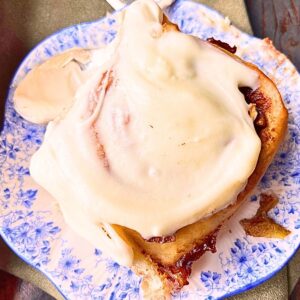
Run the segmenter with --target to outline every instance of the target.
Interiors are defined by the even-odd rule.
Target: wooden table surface
[[[261,37],[270,37],[273,41],[277,48],[286,54],[300,70],[300,0],[246,0],[246,4],[254,35]],[[26,44],[22,38],[16,32],[25,34],[22,28],[16,28],[6,16],[10,13],[4,9],[7,7],[5,2],[10,2],[10,6],[20,10],[19,13],[23,11],[27,15],[26,6],[30,3],[37,2],[37,0],[0,0],[0,102],[0,125],[3,119],[4,101],[10,81],[16,68],[31,46]],[[32,285],[2,271],[0,271],[0,300],[23,299],[42,299],[49,300],[53,298]],[[299,266],[300,262],[299,252],[294,261],[284,272],[283,278],[286,280],[291,300],[300,299],[300,283],[296,284],[296,280],[300,274]],[[5,247],[0,245],[0,268],[3,267],[6,257],[10,255],[10,251]],[[47,2],[57,5],[62,5],[63,1],[52,0]],[[96,19],[98,16],[91,15],[91,19]],[[98,3],[99,7],[107,4]],[[236,299],[242,299],[237,296]],[[90,0],[89,3],[94,2]]]

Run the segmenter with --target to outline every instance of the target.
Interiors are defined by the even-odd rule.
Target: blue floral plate
[[[284,99],[289,111],[289,122],[287,136],[277,156],[258,187],[245,205],[224,227],[218,238],[216,254],[206,253],[194,266],[190,282],[175,298],[194,299],[215,299],[239,293],[255,286],[271,277],[282,268],[296,251],[300,243],[300,94],[300,77],[295,69],[285,56],[276,51],[269,40],[260,40],[241,32],[230,24],[229,20],[202,5],[186,1],[178,1],[166,11],[172,21],[177,22],[182,31],[204,38],[215,37],[238,47],[238,56],[257,65],[275,81]],[[42,142],[45,127],[32,124],[21,118],[14,110],[12,100],[15,87],[29,70],[49,57],[72,47],[96,47],[108,43],[115,37],[117,20],[114,15],[91,23],[72,26],[51,36],[41,43],[27,56],[14,77],[6,104],[5,123],[0,139],[0,232],[3,238],[19,256],[46,275],[67,299],[141,299],[140,278],[129,269],[121,266],[102,254],[101,250],[93,248],[89,243],[79,237],[66,226],[55,201],[31,179],[28,168],[30,158]],[[275,193],[279,198],[279,204],[269,213],[275,220],[293,232],[284,240],[247,237],[239,224],[240,219],[254,215],[258,206],[258,196],[262,191]]]

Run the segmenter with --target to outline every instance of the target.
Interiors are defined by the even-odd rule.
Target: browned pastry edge
[[[218,212],[180,229],[174,234],[175,238],[171,238],[162,243],[157,242],[157,239],[147,241],[142,238],[140,234],[133,230],[117,225],[113,225],[120,235],[133,247],[134,253],[134,270],[140,275],[144,276],[144,285],[151,285],[148,289],[157,290],[161,289],[160,295],[165,295],[178,290],[184,285],[188,283],[187,279],[190,274],[193,261],[199,258],[206,251],[215,251],[215,237],[222,224],[233,215],[256,186],[272,161],[285,134],[287,126],[288,113],[284,105],[280,94],[274,83],[261,71],[254,65],[241,59],[215,43],[213,45],[237,61],[244,64],[256,72],[259,77],[259,88],[247,96],[251,103],[255,103],[258,113],[258,117],[263,119],[257,123],[263,125],[256,127],[257,132],[261,140],[261,150],[255,170],[249,178],[248,182],[244,190],[239,194],[235,203]],[[178,30],[177,26],[165,20],[164,30]],[[197,252],[201,255],[189,256],[190,260],[182,259],[193,252]],[[156,294],[155,298],[160,297]]]

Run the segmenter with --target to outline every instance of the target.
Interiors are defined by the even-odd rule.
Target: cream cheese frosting
[[[50,119],[42,146],[32,157],[30,171],[32,177],[58,201],[67,223],[76,231],[123,265],[132,265],[133,251],[109,224],[117,224],[136,230],[145,238],[172,234],[177,230],[225,207],[234,201],[247,182],[257,163],[261,145],[248,112],[248,106],[238,88],[243,85],[256,89],[258,85],[258,78],[255,72],[215,47],[194,37],[175,31],[164,31],[162,24],[162,11],[156,3],[150,0],[138,0],[121,12],[121,24],[116,39],[107,47],[90,51],[84,68],[78,68],[78,60],[68,74],[53,68],[60,76],[60,85],[64,81],[66,85],[73,76],[78,81],[67,92],[66,100],[59,98],[52,84],[47,86],[48,79],[42,79],[43,94],[38,90],[22,98],[20,90],[30,90],[29,76],[45,77],[41,64],[39,72],[32,71],[17,88],[15,101],[20,114],[31,121],[44,122]],[[53,105],[53,113],[44,117],[47,105]],[[26,109],[20,103],[27,99]]]
[[[40,124],[46,123],[67,112],[74,102],[76,91],[95,71],[99,65],[105,66],[112,52],[112,45],[96,50],[90,49],[86,49],[74,48],[53,57],[42,64],[34,68],[27,75],[18,85],[14,95],[14,104],[16,111],[29,121]]]
[[[59,114],[69,109],[73,101],[77,87],[83,82],[82,70],[81,72],[80,64],[84,64],[88,62],[90,58],[89,52],[82,49],[73,49],[71,50],[56,56],[38,67],[33,69],[20,83],[14,95],[15,109],[26,119],[35,123],[47,123],[55,118]]]

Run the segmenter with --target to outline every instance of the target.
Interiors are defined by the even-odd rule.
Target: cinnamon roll
[[[188,282],[192,264],[206,251],[216,251],[215,246],[218,231],[226,220],[232,216],[255,186],[269,165],[283,137],[287,123],[287,112],[275,84],[255,66],[240,59],[222,44],[202,40],[179,31],[176,25],[169,22],[155,2],[148,0],[138,0],[121,12],[121,23],[117,37],[106,47],[99,49],[72,49],[53,58],[32,70],[23,80],[15,91],[15,108],[25,118],[36,123],[48,123],[43,143],[31,159],[30,172],[35,181],[49,192],[58,202],[67,224],[79,234],[121,264],[129,266],[144,277],[144,286],[154,298],[176,291]]]

